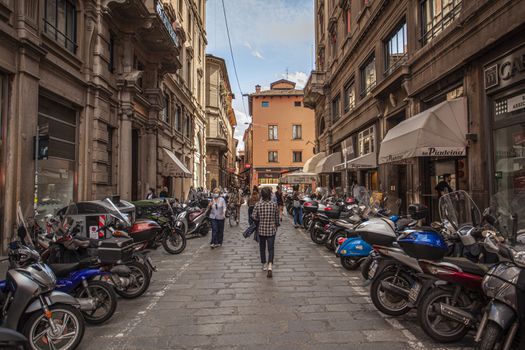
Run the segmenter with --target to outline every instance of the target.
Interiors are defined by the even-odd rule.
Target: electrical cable
[[[241,98],[244,112],[246,116],[248,116],[245,105],[244,100],[244,95],[241,88],[239,80],[235,61],[233,51],[230,35],[227,17],[225,7],[224,0],[221,0],[222,4],[223,11],[227,34],[230,52],[233,66],[238,88],[241,94]]]

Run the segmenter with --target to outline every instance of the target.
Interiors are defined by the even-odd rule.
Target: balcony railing
[[[462,7],[462,0],[451,0],[445,4],[441,3],[440,11],[434,14],[432,18],[427,19],[428,23],[424,22],[422,28],[422,35],[420,39],[423,45],[430,41],[437,36],[456,19],[458,18],[461,13]],[[423,21],[425,21],[426,11],[425,6],[427,2],[423,3],[421,10],[422,12]],[[435,0],[426,0],[431,2],[431,6]]]

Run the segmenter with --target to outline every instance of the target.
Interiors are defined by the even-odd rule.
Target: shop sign
[[[496,87],[503,87],[511,84],[518,80],[525,79],[525,48],[516,51],[491,65],[486,67],[484,70],[485,90]]]
[[[419,150],[420,153],[419,156],[428,157],[443,157],[464,156],[466,153],[465,148],[463,147],[427,147],[429,148]]]
[[[156,7],[156,11],[159,17],[163,23],[171,38],[175,46],[176,44],[176,47],[178,42],[177,40],[177,36],[173,28],[172,24],[165,11],[161,2],[157,1]]]
[[[520,94],[522,95],[515,96],[508,99],[507,100],[507,112],[511,112],[522,109],[525,109],[525,94]]]

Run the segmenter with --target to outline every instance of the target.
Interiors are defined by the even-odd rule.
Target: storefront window
[[[58,159],[48,159],[38,161],[38,212],[40,219],[49,214],[54,214],[60,209],[69,204],[73,199],[75,163],[70,161]]]
[[[374,142],[375,144],[374,135],[374,126],[371,127],[360,132],[359,131],[358,138],[359,156],[361,156],[374,152]]]

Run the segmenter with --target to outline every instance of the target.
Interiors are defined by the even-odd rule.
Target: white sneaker
[[[266,263],[262,265],[262,269],[263,271],[267,271],[268,269],[268,264]]]
[[[270,278],[272,278],[272,263],[268,263],[267,273],[267,277]]]

